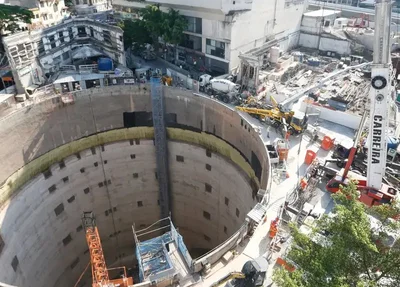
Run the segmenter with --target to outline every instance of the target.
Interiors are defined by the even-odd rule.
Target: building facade
[[[186,16],[189,24],[176,56],[178,61],[188,60],[187,53],[192,56],[192,64],[196,66],[203,65],[205,69],[221,73],[227,73],[239,66],[239,55],[253,48],[259,47],[272,37],[286,38],[280,42],[281,50],[286,50],[297,44],[301,18],[306,6],[305,0],[206,0],[202,1],[186,0],[158,0],[149,2],[145,1],[114,0],[113,5],[117,10],[126,13],[134,13],[136,9],[143,8],[151,4],[158,3],[164,12],[171,8],[179,10],[180,14]]]
[[[26,8],[32,11],[35,17],[31,21],[32,23],[27,25],[25,24],[21,24],[21,29],[28,29],[32,30],[45,28],[53,26],[59,23],[66,18],[69,17],[69,13],[65,4],[64,0],[51,0],[47,1],[43,0],[10,0],[8,4]]]
[[[86,18],[74,18],[52,27],[40,30],[29,32],[21,32],[3,38],[4,47],[11,67],[16,87],[18,93],[24,93],[26,88],[32,85],[40,85],[45,83],[48,75],[58,71],[61,66],[74,64],[72,56],[75,50],[81,47],[86,46],[92,47],[117,63],[122,65],[126,65],[123,43],[123,32],[121,28],[96,21]]]
[[[112,10],[111,0],[72,0],[73,5],[74,7],[74,11],[79,15],[87,15],[96,13],[100,13]]]

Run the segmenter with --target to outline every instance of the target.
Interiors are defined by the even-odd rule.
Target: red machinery
[[[89,248],[92,271],[92,279],[93,277],[92,286],[95,287],[101,287],[105,286],[110,287],[127,287],[133,285],[133,281],[132,277],[127,278],[125,267],[120,267],[107,269],[104,256],[101,242],[97,227],[95,222],[95,218],[93,212],[84,212],[82,217],[82,221],[84,228],[86,236],[87,243]],[[109,270],[115,270],[117,269],[122,269],[124,274],[121,278],[110,280],[109,275]]]

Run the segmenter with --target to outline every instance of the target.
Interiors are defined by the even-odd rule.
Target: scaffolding
[[[184,262],[188,270],[190,270],[192,263],[192,259],[183,241],[182,237],[178,232],[172,223],[171,219],[168,217],[158,221],[146,228],[136,231],[134,225],[132,228],[136,246],[136,252],[139,268],[139,278],[140,282],[149,281],[154,282],[158,282],[174,278],[176,274],[181,273],[178,266],[174,266],[176,261],[170,249],[176,248]],[[139,239],[154,234],[162,234],[155,237],[142,241]]]

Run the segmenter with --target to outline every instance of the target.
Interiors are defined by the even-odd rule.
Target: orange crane
[[[125,267],[120,267],[107,269],[100,238],[98,230],[93,212],[84,212],[82,217],[82,221],[85,232],[87,242],[89,249],[92,271],[92,287],[102,287],[104,286],[111,287],[117,286],[122,287],[127,287],[133,285],[133,281],[132,277],[127,277]],[[117,269],[123,269],[123,274],[122,278],[110,280],[109,275],[109,270],[115,270]]]

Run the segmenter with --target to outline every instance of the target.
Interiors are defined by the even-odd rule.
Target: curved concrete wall
[[[111,265],[119,259],[134,253],[134,245],[131,225],[134,223],[137,228],[146,227],[159,219],[158,192],[158,183],[155,176],[156,164],[153,140],[135,140],[132,146],[130,141],[117,142],[86,150],[68,157],[60,164],[55,164],[50,167],[51,175],[47,179],[42,173],[24,186],[1,213],[0,218],[4,244],[0,266],[0,280],[20,286],[73,286],[76,279],[85,267],[88,261],[87,246],[80,219],[83,211],[95,211],[107,263]],[[248,178],[234,163],[214,153],[210,157],[206,157],[206,149],[181,142],[169,141],[169,149],[172,196],[173,200],[175,224],[180,230],[189,248],[209,250],[222,242],[242,224],[246,212],[255,204]],[[15,271],[10,263],[17,257],[19,263]],[[204,191],[205,184],[213,185],[211,192]],[[172,160],[182,156],[184,162]],[[223,180],[229,178],[229,184],[222,184]],[[225,206],[225,198],[229,198],[229,203]],[[211,167],[211,171],[206,168],[206,163]],[[235,216],[236,209],[241,213]],[[210,217],[204,216],[207,211]]]
[[[205,97],[195,96],[186,91],[169,88],[165,89],[166,109],[176,120],[168,125],[212,133],[225,141],[209,140],[206,134],[170,131],[167,136],[172,140],[197,144],[203,148],[177,143],[188,147],[182,149],[170,143],[171,186],[173,193],[172,204],[175,221],[190,248],[211,249],[236,231],[243,222],[246,214],[255,203],[255,194],[258,188],[266,188],[268,183],[269,161],[265,148],[256,131],[233,110]],[[132,222],[143,226],[158,219],[159,215],[157,202],[158,194],[155,178],[155,158],[145,164],[150,173],[134,184],[141,184],[136,188],[148,191],[141,204],[149,204],[146,213],[139,211],[140,219],[145,213],[147,220],[136,222],[133,208],[113,206],[113,200],[123,206],[128,202],[135,205],[135,200],[123,192],[134,192],[129,181],[120,187],[123,191],[111,196],[112,191],[101,193],[102,189],[109,190],[119,180],[133,175],[121,160],[114,159],[126,173],[113,174],[111,179],[103,171],[103,187],[95,178],[81,176],[82,172],[53,166],[54,172],[60,175],[57,181],[60,186],[74,184],[75,188],[68,188],[71,194],[63,192],[61,197],[49,196],[49,190],[35,191],[35,182],[43,180],[43,176],[38,177],[23,188],[32,191],[26,196],[16,195],[11,202],[15,206],[14,212],[3,204],[2,218],[17,214],[21,210],[26,213],[11,225],[1,225],[0,234],[7,242],[0,254],[2,270],[9,270],[0,280],[20,286],[52,286],[53,282],[44,282],[48,277],[44,274],[51,274],[58,286],[69,286],[74,283],[64,278],[76,278],[86,265],[84,257],[77,262],[75,252],[66,252],[63,266],[45,264],[59,259],[59,254],[50,251],[63,246],[62,240],[54,240],[46,246],[54,233],[64,240],[70,231],[72,240],[66,247],[78,251],[85,246],[83,235],[78,234],[79,224],[68,231],[65,227],[68,220],[63,218],[65,214],[73,214],[74,222],[79,222],[82,208],[89,205],[96,205],[95,213],[103,217],[99,226],[106,250],[119,249],[106,254],[109,261],[132,253],[130,232]],[[145,86],[131,86],[86,90],[77,94],[73,105],[64,106],[57,97],[23,109],[7,117],[0,125],[0,159],[3,164],[0,170],[0,181],[4,182],[0,192],[0,203],[4,203],[18,187],[66,156],[94,145],[85,136],[108,130],[113,135],[106,139],[97,139],[97,145],[109,143],[122,138],[115,136],[116,128],[124,127],[123,112],[151,111],[149,88]],[[8,251],[7,244],[11,237],[24,239],[18,241],[21,250],[30,245],[32,250],[48,247],[49,251],[45,254],[40,252],[30,254],[15,261],[15,255]],[[63,199],[64,210],[55,224],[48,225],[49,229],[44,229],[51,216],[55,216],[55,210],[60,204],[56,199]],[[35,224],[26,225],[27,220],[40,203],[46,206]],[[99,154],[91,155],[91,151],[85,151],[80,160],[74,155],[65,160],[66,166]],[[20,270],[27,270],[28,262],[38,262],[43,259],[40,268],[24,274]],[[152,132],[143,132],[138,135],[125,136],[130,139],[152,139]],[[140,146],[148,152],[152,149],[153,140]],[[89,192],[82,190],[83,182],[90,183]],[[236,165],[232,166],[226,165],[225,157],[231,159]],[[35,192],[39,203],[31,204],[29,199],[34,197]],[[177,154],[184,157],[184,162],[174,160]],[[68,183],[61,177],[68,170]],[[135,140],[129,140],[129,148],[135,147]],[[191,177],[179,175],[190,170]],[[236,149],[223,147],[224,141]],[[211,192],[205,190],[205,183],[211,186]],[[97,170],[105,159],[99,158]],[[41,164],[32,164],[32,159],[37,159]],[[8,176],[19,169],[17,173],[6,181]],[[100,192],[93,195],[91,186]],[[21,234],[24,225],[29,232]],[[62,152],[52,153],[59,146]],[[210,219],[205,219],[204,210],[208,213]],[[17,264],[16,272],[10,267]],[[52,194],[59,193],[58,183],[57,188]],[[193,218],[186,217],[189,210]],[[111,185],[104,185],[110,179]],[[108,161],[104,166],[107,172]],[[153,179],[150,171],[152,165]],[[82,201],[81,205],[75,204]]]

